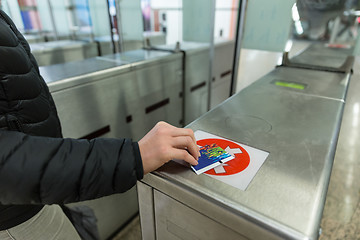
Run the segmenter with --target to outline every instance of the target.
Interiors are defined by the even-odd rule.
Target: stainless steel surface
[[[132,131],[132,135],[135,140],[139,140],[147,132],[160,120],[166,121],[175,126],[180,126],[182,118],[182,101],[181,92],[182,80],[181,76],[182,70],[181,62],[176,60],[161,64],[147,64],[144,68],[139,65],[136,66],[136,81],[132,90],[128,94],[137,97],[137,103],[127,102],[126,106],[130,111],[133,116],[134,120],[129,126]],[[145,110],[146,109],[159,103],[167,99],[168,99],[168,104],[147,114]]]
[[[158,45],[162,45],[166,44],[166,34],[162,32],[144,32],[144,38],[146,42],[146,39],[149,39],[151,45],[153,46]]]
[[[112,43],[111,36],[101,36],[103,37],[98,37],[94,38],[94,41],[98,43],[101,51],[101,56],[106,55],[113,54],[113,47]],[[121,43],[117,43],[119,44]],[[118,45],[120,46],[122,45]]]
[[[52,92],[58,91],[62,89],[96,81],[100,79],[104,79],[110,76],[136,70],[136,69],[159,62],[178,61],[181,65],[182,57],[182,53],[173,54],[163,51],[153,51],[140,49],[121,53],[108,55],[80,61],[49,66],[40,67],[40,71]],[[203,63],[208,62],[209,50],[206,44],[186,43],[181,44],[187,52],[186,65],[186,110],[187,116],[185,122],[188,123],[199,117],[207,111],[207,96],[208,86],[207,82],[208,70],[208,65]],[[231,66],[232,62],[231,57],[234,44],[233,41],[217,40],[215,47],[214,72],[214,88],[212,89],[213,97],[211,103],[213,107],[228,98],[228,94],[231,74]],[[169,69],[167,76],[176,77],[180,78],[182,73]],[[150,79],[150,75],[143,77]],[[224,76],[221,75],[230,71]],[[169,45],[168,49],[173,49]]]
[[[123,51],[130,51],[138,49],[142,49],[144,47],[144,43],[143,40],[127,40],[123,42]]]
[[[122,64],[137,63],[143,63],[143,61],[148,61],[161,58],[162,57],[171,55],[171,53],[167,52],[154,51],[148,50],[139,49],[137,50],[129,51],[121,53],[114,54],[103,56],[97,58],[106,61],[114,62]]]
[[[185,67],[185,125],[193,121],[208,111],[208,103],[209,79],[215,79],[214,85],[211,89],[212,95],[210,105],[212,107],[217,105],[228,98],[230,90],[230,79],[232,72],[232,60],[231,56],[233,55],[234,42],[232,41],[221,39],[216,39],[215,44],[213,65],[214,65],[213,77],[209,78],[210,71],[208,62],[210,57],[209,44],[205,43],[187,42],[180,42],[180,49],[186,52]],[[175,45],[168,45],[164,46],[159,46],[160,49],[173,50],[175,49]],[[231,74],[224,77],[220,75],[230,70]]]
[[[248,238],[241,235],[227,226],[211,219],[177,201],[163,194],[156,190],[154,190],[154,198],[156,217],[157,234],[156,236],[158,240],[183,239],[205,239],[209,240],[228,239],[246,240]]]
[[[144,197],[138,199],[139,201],[139,213],[141,216],[140,222],[141,222],[142,239],[145,240],[154,240],[156,239],[155,222],[154,203],[153,198],[154,200],[153,192],[152,188],[149,186],[139,181],[137,183],[137,190],[139,194]]]
[[[122,95],[129,91],[125,86],[134,84],[135,80],[135,73],[129,72],[119,75],[106,78],[102,80],[95,81],[56,91],[51,92],[55,101],[63,130],[64,137],[80,138],[106,126],[110,126],[111,132],[103,137],[115,137],[119,136],[126,137],[131,137],[128,127],[119,128],[126,125],[126,117],[128,113],[124,102],[126,98]],[[117,126],[118,130],[113,128]]]
[[[197,49],[193,51],[186,51],[185,69],[185,125],[196,119],[208,111],[208,93],[209,89],[208,80],[210,78],[209,73],[209,51],[208,47],[201,51]]]
[[[83,84],[88,83],[102,79],[106,79],[107,77],[135,70],[137,66],[145,66],[149,64],[153,64],[156,62],[164,62],[176,60],[181,62],[181,54],[174,54],[143,50],[138,50],[119,54],[109,55],[69,63],[59,64],[52,66],[48,66],[40,67],[40,71],[45,80],[48,84],[51,91],[53,92]]]
[[[120,35],[119,40],[114,43],[119,46],[119,48],[120,52],[124,52],[129,51],[141,49],[143,48],[143,41],[127,40],[126,41],[122,40],[122,35]],[[112,54],[113,52],[113,48],[110,36],[104,36],[100,37],[96,37],[94,40],[98,42],[100,45],[101,50],[101,54],[102,56]],[[154,33],[144,33],[144,38],[148,38],[151,42],[152,45],[164,45],[166,42],[166,35],[162,33],[156,33],[158,32]]]
[[[65,136],[78,138],[109,125],[111,126],[111,132],[109,136],[131,137],[135,139],[141,138],[158,120],[164,120],[178,126],[181,119],[181,98],[180,94],[181,90],[181,54],[174,54],[140,50],[132,52],[108,56],[102,58],[90,59],[81,62],[69,63],[55,66],[41,67],[41,72],[44,78],[49,80],[48,85],[56,103]],[[169,103],[165,106],[148,113],[144,110],[150,106],[167,99]],[[127,117],[131,117],[133,122],[128,122]],[[121,59],[126,59],[126,64]],[[142,123],[146,119],[146,124]]]
[[[126,52],[126,51],[130,51],[134,50],[141,49],[144,47],[144,40],[124,40],[123,43],[123,48],[122,50]],[[166,44],[166,36],[164,35],[150,34],[149,33],[147,37],[144,33],[144,38],[150,39],[149,40],[152,45],[161,45]]]
[[[32,53],[38,62],[39,66],[45,66],[49,65],[81,60],[97,56],[98,55],[96,43],[84,42],[80,41],[61,40],[61,41],[44,42],[42,43],[30,44],[30,46]]]
[[[269,157],[254,178],[246,191],[242,191],[204,175],[197,176],[191,170],[175,164],[167,165],[145,178],[144,182],[214,220],[220,222],[224,222],[233,229],[238,229],[242,222],[245,229],[239,229],[240,233],[245,235],[252,239],[258,239],[260,233],[254,229],[261,228],[268,233],[272,232],[274,238],[299,239],[317,239],[319,227],[331,170],[344,102],[343,98],[348,82],[348,76],[331,73],[293,69],[289,71],[279,68],[270,73],[270,77],[265,77],[242,91],[189,125],[194,131],[200,129],[270,152]],[[271,83],[272,77],[284,80],[300,82],[308,84],[304,91],[295,90],[276,86]],[[186,194],[198,196],[198,199],[187,197]],[[214,209],[211,205],[216,205],[220,209]],[[246,232],[247,227],[253,230]],[[177,185],[177,191],[172,190]],[[204,202],[208,202],[207,208]]]
[[[246,235],[248,239],[280,239],[275,235],[262,226],[249,222],[248,217],[235,212],[231,209],[225,208],[221,204],[211,201],[210,202],[208,196],[200,195],[192,191],[188,188],[185,188],[177,183],[164,178],[154,177],[148,174],[144,177],[143,181],[153,187],[152,192],[158,191],[168,196],[182,204],[182,208],[186,206],[196,212],[201,213],[204,217],[208,217],[221,225],[225,225],[242,236]],[[169,166],[175,167],[171,169],[178,173],[188,170],[185,166],[180,166],[173,162],[169,162]],[[178,225],[186,225],[188,221],[189,217],[181,219],[176,219]],[[143,196],[147,192],[138,192],[139,199],[149,196]],[[156,226],[156,236],[160,230],[164,231],[164,227]],[[155,208],[147,202],[142,206],[145,208]],[[199,226],[202,232],[204,228],[209,228],[205,225]],[[229,239],[225,233],[222,239]],[[168,214],[168,219],[173,217],[169,214]],[[204,236],[198,239],[206,239],[206,237]],[[174,205],[168,208],[177,208]],[[175,209],[172,211],[179,211],[179,209]],[[213,225],[214,230],[218,229]],[[140,213],[140,217],[142,217],[141,212]],[[157,215],[158,211],[154,213]],[[179,167],[183,169],[178,169]]]
[[[294,68],[280,67],[274,70],[263,77],[259,80],[255,82],[251,85],[252,89],[256,88],[257,89],[263,88],[276,89],[281,89],[285,91],[290,91],[295,94],[304,94],[318,98],[326,98],[330,100],[340,101],[344,102],[344,101],[349,80],[349,76],[341,73],[336,73],[310,70]],[[292,83],[299,83],[305,85],[305,89],[304,90],[289,88],[288,87],[276,86],[273,82],[278,80],[281,81],[286,81]]]
[[[176,74],[182,72],[181,65],[181,59],[179,55],[169,55],[169,58],[162,58],[157,60],[137,62],[135,65],[130,64],[112,68],[84,75],[53,82],[48,84],[54,98],[63,127],[64,135],[68,137],[81,137],[110,124],[111,130],[110,137],[131,137],[138,140],[141,137],[160,120],[165,120],[173,124],[178,126],[181,119],[181,100],[179,93],[181,90],[181,74]],[[146,113],[146,108],[164,100],[168,99],[169,103],[165,106],[150,112]],[[126,116],[132,116],[132,121],[127,123]]]
[[[55,49],[72,49],[77,47],[81,47],[85,43],[81,41],[63,40],[59,40],[61,41],[55,41],[45,42],[37,44],[30,44],[31,50],[34,51],[41,51],[45,52],[52,51]]]
[[[170,56],[171,54],[167,52],[161,52],[145,50],[135,50],[127,52],[107,55],[99,57],[87,59],[80,61],[71,62],[49,66],[44,66],[40,67],[40,73],[48,84],[50,88],[60,85],[67,88],[72,86],[89,82],[97,76],[100,78],[105,78],[109,72],[116,70],[121,72],[128,71],[138,65],[147,64],[154,61],[169,61],[167,57],[180,59],[180,54]],[[59,87],[53,90],[58,90]]]
[[[96,58],[91,58],[82,61],[78,61],[59,64],[48,66],[44,66],[40,67],[40,72],[47,84],[50,85],[55,82],[72,78],[77,77],[85,78],[83,75],[94,73],[119,66],[120,64],[113,62],[107,61],[103,61]]]
[[[347,49],[339,48],[334,48],[326,47],[326,45],[322,43],[312,44],[306,49],[302,52],[290,59],[292,62],[296,63],[309,64],[318,66],[331,67],[340,67],[345,61],[348,56],[352,55],[354,48]]]

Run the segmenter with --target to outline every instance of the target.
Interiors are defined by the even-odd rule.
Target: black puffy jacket
[[[137,179],[143,178],[143,168],[138,144],[128,139],[106,139],[82,140],[61,138],[61,129],[55,106],[46,84],[40,75],[36,62],[30,51],[29,45],[6,14],[0,10],[0,205],[0,229],[13,226],[14,218],[26,220],[39,210],[43,204],[66,203],[91,199],[125,191],[134,186]]]

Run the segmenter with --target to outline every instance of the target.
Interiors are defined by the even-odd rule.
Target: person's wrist
[[[144,146],[145,148],[143,141],[140,140],[138,143],[139,147],[140,154],[141,156],[143,172],[143,175],[145,175],[151,171],[148,165],[149,165],[147,159],[148,161],[147,151],[144,150]]]
[[[143,178],[144,174],[143,164],[141,155],[140,150],[139,144],[136,142],[134,142],[133,145],[135,161],[135,168],[136,172],[137,180],[141,180]]]

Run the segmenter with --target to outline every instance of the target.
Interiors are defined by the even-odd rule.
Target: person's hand
[[[191,129],[179,128],[173,126],[164,122],[158,122],[152,130],[151,130],[138,142],[143,163],[144,174],[148,173],[158,168],[172,159],[182,159],[193,165],[198,165],[197,161],[200,154],[198,146],[197,146],[193,131]]]

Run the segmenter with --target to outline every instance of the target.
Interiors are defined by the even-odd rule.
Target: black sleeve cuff
[[[141,156],[139,147],[137,142],[133,142],[133,147],[135,159],[136,166],[136,170],[137,180],[141,180],[142,179],[144,174],[143,169],[142,159]]]

